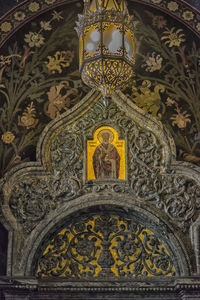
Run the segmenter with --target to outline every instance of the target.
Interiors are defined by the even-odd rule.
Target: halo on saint
[[[109,139],[109,143],[112,143],[114,139],[114,135],[112,131],[108,129],[104,129],[102,130],[98,133],[97,138],[100,143],[102,143],[105,138],[108,139]]]

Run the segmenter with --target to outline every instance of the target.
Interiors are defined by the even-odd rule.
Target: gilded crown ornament
[[[102,92],[104,104],[108,103],[108,99],[113,91],[125,86],[134,73],[133,68],[135,60],[134,27],[132,18],[129,14],[126,4],[124,0],[84,0],[84,10],[83,15],[78,15],[78,20],[76,30],[79,37],[79,57],[80,71],[83,82],[92,88],[94,87]]]

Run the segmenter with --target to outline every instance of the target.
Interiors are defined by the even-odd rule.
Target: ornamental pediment
[[[37,147],[37,162],[22,164],[15,168],[4,177],[3,188],[3,198],[2,213],[14,230],[16,237],[15,257],[16,263],[15,270],[20,270],[19,260],[27,258],[33,247],[32,243],[37,236],[37,231],[45,232],[47,225],[57,222],[73,209],[79,210],[88,206],[112,204],[138,210],[138,214],[142,213],[153,216],[158,224],[163,221],[176,231],[180,238],[189,239],[189,235],[184,236],[183,232],[189,232],[189,227],[198,218],[200,205],[199,168],[190,164],[175,161],[175,147],[172,137],[160,122],[136,106],[119,91],[113,94],[110,104],[106,106],[102,103],[101,95],[93,89],[83,100],[72,109],[58,117],[45,128],[42,134]],[[26,243],[31,247],[25,247]],[[25,265],[25,261],[20,264]]]
[[[61,207],[63,203],[91,193],[111,193],[112,195],[120,193],[130,195],[145,205],[150,206],[160,211],[183,230],[187,229],[191,222],[198,214],[200,190],[198,181],[199,169],[190,165],[175,161],[175,147],[172,137],[162,124],[136,106],[120,92],[113,94],[112,100],[107,108],[101,101],[101,95],[92,90],[83,100],[72,109],[49,124],[45,129],[40,139],[37,149],[37,162],[24,164],[12,170],[7,177],[7,181],[4,187],[5,198],[4,206],[13,216],[13,224],[19,223],[22,231],[26,234],[30,233],[36,225],[54,210]]]

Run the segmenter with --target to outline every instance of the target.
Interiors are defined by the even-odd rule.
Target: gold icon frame
[[[87,147],[86,164],[86,177],[87,181],[99,180],[100,179],[96,179],[93,166],[93,156],[96,148],[101,144],[102,140],[102,134],[106,132],[111,132],[111,138],[109,142],[114,145],[117,150],[120,157],[120,163],[119,176],[117,180],[126,180],[126,142],[124,137],[124,139],[120,139],[117,130],[110,126],[102,126],[95,130],[95,131],[93,135],[93,139],[87,139],[87,144],[86,142]],[[113,182],[113,179],[108,179],[109,181],[112,180]]]

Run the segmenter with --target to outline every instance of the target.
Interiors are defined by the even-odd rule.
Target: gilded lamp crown
[[[115,0],[95,0],[89,1],[91,0],[86,0],[84,1],[85,5],[85,9],[94,12],[99,10],[100,9],[112,10],[119,11],[124,11],[126,6],[125,2],[120,0],[119,1]],[[87,11],[86,12],[87,14]]]
[[[112,91],[125,86],[134,73],[133,69],[135,58],[134,27],[132,17],[130,17],[126,4],[124,0],[84,0],[84,10],[83,15],[79,15],[76,29],[79,37],[79,61],[81,77],[85,84],[93,88],[94,87],[102,92],[104,100],[105,99],[111,96]]]

